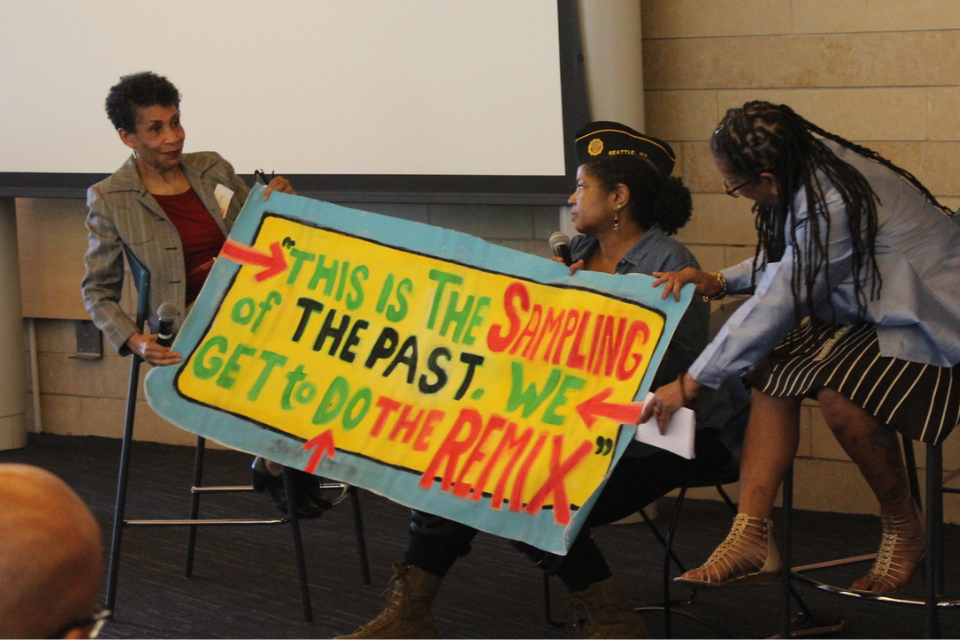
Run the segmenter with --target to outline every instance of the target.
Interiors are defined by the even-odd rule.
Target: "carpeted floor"
[[[200,532],[193,578],[183,577],[186,529],[128,528],[124,533],[115,617],[101,635],[118,638],[323,638],[351,631],[380,612],[383,592],[392,573],[390,562],[402,558],[406,543],[407,509],[367,492],[360,493],[373,584],[363,585],[349,501],[302,526],[315,622],[303,623],[289,527],[208,528]],[[434,608],[442,636],[454,638],[574,638],[573,629],[552,627],[544,617],[543,575],[501,539],[480,533],[471,552],[448,575]],[[28,448],[0,453],[0,462],[23,462],[49,469],[63,478],[87,501],[107,533],[111,527],[120,442],[112,439],[32,434]],[[147,443],[134,444],[127,518],[185,517],[189,509],[188,488],[192,472],[193,448]],[[816,616],[828,622],[845,619],[846,630],[828,637],[869,638],[920,637],[923,633],[923,609],[839,597],[799,584],[798,591]],[[874,552],[880,536],[876,517],[795,512],[794,565]],[[633,602],[641,605],[658,603],[663,551],[644,524],[599,527],[594,533]],[[735,637],[765,637],[778,631],[778,587],[745,587],[701,592],[683,612],[699,616]],[[690,566],[701,563],[729,529],[730,513],[722,503],[691,501],[686,504],[676,544],[678,555]],[[265,494],[206,496],[202,515],[223,517],[274,516],[274,508]],[[237,452],[209,450],[205,484],[249,484],[249,456]],[[955,569],[960,552],[960,527],[945,528],[947,593],[960,594],[960,580]],[[719,637],[713,629],[675,615],[672,625],[674,637]],[[553,618],[566,623],[570,615],[562,585],[552,580]],[[960,612],[946,610],[940,615],[944,637],[960,637]],[[665,633],[662,612],[644,613],[653,636]],[[867,569],[862,567],[831,570],[839,583],[848,582]],[[921,570],[906,593],[920,596],[923,582]],[[662,502],[661,513],[670,513],[672,501]],[[675,597],[690,593],[682,588],[674,588]]]

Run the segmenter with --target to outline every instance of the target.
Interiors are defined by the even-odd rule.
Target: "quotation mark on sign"
[[[596,440],[597,448],[594,453],[600,455],[604,456],[609,455],[612,449],[613,445],[613,440],[609,438],[605,438],[602,436],[598,436]]]

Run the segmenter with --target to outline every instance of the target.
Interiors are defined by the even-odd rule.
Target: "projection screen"
[[[103,111],[106,92],[124,74],[148,69],[167,76],[180,90],[187,151],[217,150],[247,176],[257,168],[290,176],[301,193],[323,197],[524,202],[554,202],[569,189],[571,132],[588,119],[582,74],[575,0],[278,0],[266,3],[249,0],[34,0],[3,3],[4,17],[0,24],[0,77],[3,81],[3,115],[0,126],[0,196],[81,196],[87,186],[118,168],[128,154]]]

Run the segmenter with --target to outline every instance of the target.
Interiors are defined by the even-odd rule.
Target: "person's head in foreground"
[[[102,569],[102,543],[100,527],[87,506],[61,479],[43,469],[21,464],[0,464],[0,602],[0,638],[87,638],[100,627],[98,601]]]

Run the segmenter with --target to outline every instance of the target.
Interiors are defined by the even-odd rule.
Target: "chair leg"
[[[193,490],[193,488],[202,486],[203,470],[205,447],[205,437],[198,436],[196,445],[194,471],[192,484],[191,507],[189,519],[194,520],[198,519],[199,515],[200,501],[200,493]],[[192,577],[195,553],[195,549],[198,526],[190,526],[188,531],[187,552],[185,567],[185,576],[188,578]]]
[[[546,621],[552,626],[556,628],[563,628],[567,625],[563,622],[555,620],[552,615],[552,603],[551,594],[550,577],[546,571],[543,571],[543,581],[544,597],[545,617]]]
[[[371,580],[367,552],[365,542],[365,538],[359,501],[359,493],[356,487],[350,486],[348,490],[350,494],[351,498],[356,535],[361,568],[361,573],[364,584],[371,585]]]
[[[663,547],[667,548],[667,538],[663,535],[644,509],[640,509],[639,513],[647,526]],[[670,551],[670,559],[676,566],[681,574],[687,571],[685,567],[673,551]],[[674,511],[676,512],[676,506]]]
[[[934,535],[934,550],[936,554],[935,560],[936,566],[936,587],[935,591],[937,599],[942,599],[945,594],[944,557],[943,504],[942,461],[942,447],[938,445],[932,455],[936,458],[937,471],[935,475],[928,473],[928,478],[934,478],[938,481],[933,486],[933,501],[935,506],[933,527]]]
[[[288,504],[289,522],[293,539],[295,558],[297,568],[304,618],[305,622],[312,622],[313,620],[308,581],[305,564],[298,512],[297,498],[298,499],[292,468],[283,466],[283,476]]]
[[[733,501],[725,490],[722,484],[719,483],[715,485],[715,488],[720,495],[723,500],[734,514],[736,514],[738,510],[737,504],[733,502]]]
[[[927,448],[927,465],[926,488],[927,497],[926,512],[926,543],[927,547],[925,571],[925,638],[941,638],[938,603],[942,590],[942,448],[928,443]]]
[[[780,638],[788,638],[792,635],[790,631],[791,623],[791,584],[792,550],[791,541],[792,525],[791,521],[793,489],[793,466],[791,465],[784,477],[782,488],[782,510],[783,514],[781,528],[781,544],[780,553],[782,561],[782,567],[780,581],[780,597],[781,601],[780,614]]]
[[[129,478],[129,467],[139,381],[139,373],[141,360],[139,356],[132,354],[126,406],[124,432],[122,441],[111,544],[107,584],[106,608],[112,611],[116,610],[115,606],[120,557],[120,552],[123,528],[125,523],[125,508],[126,496]]]
[[[907,471],[907,478],[911,494],[916,504],[922,507],[924,503],[921,494],[921,490],[919,481],[913,441],[906,436],[902,436],[902,450]]]
[[[665,553],[663,567],[663,587],[665,623],[664,638],[672,638],[671,598],[670,579],[670,563],[671,557],[676,558],[673,553],[672,546],[675,530],[677,526],[681,507],[688,487],[688,483],[684,483],[679,493],[673,512],[667,535],[664,544]]]
[[[845,626],[845,621],[824,624],[814,620],[813,614],[792,584],[792,517],[794,472],[792,464],[784,476],[782,498],[783,515],[781,527],[780,550],[782,565],[780,584],[780,638],[786,638],[803,635],[817,635],[839,631]],[[800,609],[799,619],[805,621],[807,632],[803,634],[794,634],[791,629],[793,621],[791,610],[791,601],[796,601]]]

